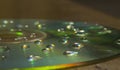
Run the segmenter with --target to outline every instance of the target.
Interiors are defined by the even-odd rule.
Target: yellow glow
[[[42,28],[42,25],[40,24],[38,24],[38,28]]]
[[[53,70],[65,68],[76,66],[76,64],[62,64],[64,65],[60,65],[50,66],[38,67],[27,68],[19,69],[20,70]]]
[[[87,64],[84,62],[85,63],[80,63],[68,64],[64,64],[51,66],[47,66],[37,67],[23,68],[19,68],[9,69],[10,70],[54,70],[67,68],[78,66]]]

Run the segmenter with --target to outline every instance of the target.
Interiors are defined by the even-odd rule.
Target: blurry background
[[[19,19],[41,19],[56,20],[60,20],[77,21],[84,21],[96,23],[100,24],[105,25],[119,29],[120,29],[120,7],[119,0],[114,1],[106,0],[0,0],[0,19],[14,19],[12,18]],[[116,64],[120,65],[120,58],[116,59],[116,62],[112,61],[111,64]],[[117,69],[113,69],[114,70],[120,70],[120,67],[116,65],[112,65],[109,67],[113,66],[117,66],[113,68],[119,68]],[[72,69],[76,69],[80,70],[78,68],[74,68]],[[87,68],[90,70],[89,67]],[[109,69],[109,70],[113,70],[111,69]],[[87,70],[86,68],[85,70]],[[92,68],[91,70],[93,70]]]
[[[119,28],[120,26],[120,9],[119,0],[114,1],[106,0],[0,0],[0,18],[30,18],[45,19],[62,20],[67,20],[82,21],[86,21],[98,23],[114,27]]]

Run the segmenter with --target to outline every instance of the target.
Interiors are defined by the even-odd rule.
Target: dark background
[[[115,28],[119,28],[120,26],[120,8],[119,0],[118,1],[102,0],[103,1],[99,0],[0,0],[0,18],[4,19],[5,18],[15,18],[19,19],[24,18],[28,19],[33,18],[39,19],[60,20],[66,20],[81,21],[85,21],[97,23],[105,25],[114,27]]]
[[[113,0],[115,1],[109,0],[72,0],[72,1],[77,3],[80,4],[84,5],[89,6],[89,7],[104,13],[111,16],[118,18],[120,18],[120,1],[118,0]]]

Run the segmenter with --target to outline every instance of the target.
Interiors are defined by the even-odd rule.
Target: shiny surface
[[[110,58],[116,55],[120,54],[120,46],[118,43],[117,45],[119,38],[120,40],[120,34],[119,30],[118,30],[100,25],[98,24],[91,24],[84,22],[75,22],[61,21],[57,21],[37,20],[11,20],[15,22],[14,23],[10,23],[10,20],[5,20],[7,21],[7,25],[5,21],[3,20],[0,21],[1,22],[0,26],[1,31],[4,30],[8,30],[9,33],[12,28],[12,32],[14,33],[13,29],[14,30],[16,30],[15,33],[19,39],[20,36],[21,38],[21,35],[27,39],[27,42],[26,40],[22,40],[22,41],[16,44],[17,43],[11,43],[9,40],[8,43],[2,41],[3,36],[1,36],[1,44],[0,42],[1,48],[1,56],[5,56],[5,58],[2,58],[1,61],[0,68],[17,68],[36,67],[44,67],[49,66],[46,68],[57,66],[60,68],[59,65],[63,64],[63,65],[63,66],[67,67],[64,64],[73,64],[72,66],[82,65],[87,64],[89,64],[89,62],[93,62],[99,59],[103,60],[105,58],[109,59]],[[69,56],[62,54],[66,51],[74,51],[79,53],[76,55]],[[43,34],[46,35],[44,38],[39,38],[35,35],[42,35],[39,32],[45,33]],[[63,44],[62,41],[63,38],[65,38],[69,41],[67,43]],[[72,46],[74,46],[74,43],[80,43],[77,46],[79,49],[76,49]],[[30,34],[23,34],[27,32],[26,30],[30,30]],[[8,33],[4,38],[5,39],[7,39],[9,35]],[[69,25],[73,27],[72,28],[68,28],[67,26]],[[32,37],[32,40],[33,41],[29,41],[30,39],[28,38]],[[46,48],[46,51],[44,52],[41,50],[44,49]],[[76,31],[79,32],[79,35],[76,34]],[[58,31],[58,29],[62,29],[62,31]],[[81,44],[85,46],[82,46],[80,49]],[[16,31],[20,31],[22,32],[17,32],[17,34]],[[37,45],[36,42],[36,41],[38,41]],[[3,47],[8,46],[5,48]],[[13,36],[12,39],[14,38]],[[39,26],[40,24],[40,28]]]
[[[92,22],[100,24],[105,25],[119,29],[120,29],[120,17],[119,13],[120,11],[119,7],[120,7],[119,1],[104,1],[82,0],[22,0],[18,1],[14,0],[1,0],[0,3],[0,9],[1,9],[0,13],[0,17],[1,19],[6,18],[21,18],[32,18],[41,19],[64,20],[84,21],[88,22]],[[119,66],[120,64],[119,58],[116,62],[111,60],[111,63],[103,63],[103,66],[101,66],[109,69],[107,70],[120,70]],[[77,69],[80,70],[85,70],[89,69],[90,70],[94,70],[94,68],[87,66],[89,67],[82,67],[70,69],[71,70]],[[11,21],[9,22],[13,23],[13,21]],[[13,31],[13,29],[10,30]]]

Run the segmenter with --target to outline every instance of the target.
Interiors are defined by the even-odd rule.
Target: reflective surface
[[[58,69],[63,68],[80,65],[84,65],[88,64],[97,60],[101,61],[105,58],[108,59],[120,54],[120,31],[112,28],[107,27],[97,24],[93,24],[85,22],[77,22],[57,21],[37,20],[0,20],[0,58],[0,68],[27,68],[36,67],[52,69]]]

